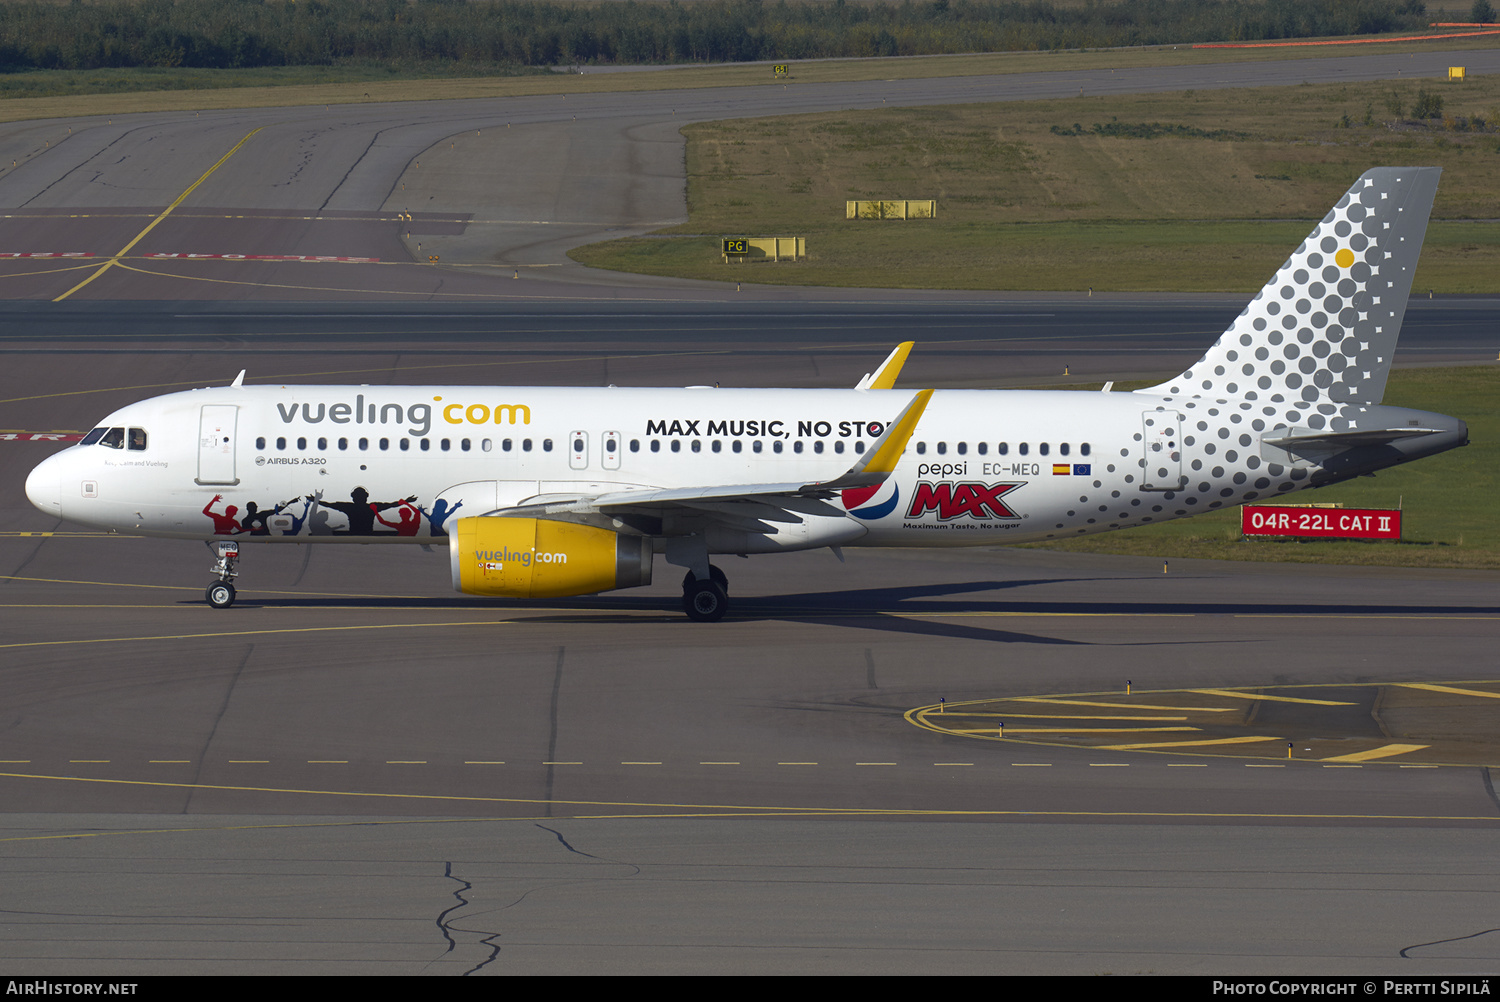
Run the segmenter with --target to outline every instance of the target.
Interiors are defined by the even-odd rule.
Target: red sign
[[[1386,539],[1399,540],[1401,536],[1401,511],[1397,509],[1368,509],[1247,505],[1242,507],[1242,533],[1248,536],[1287,536],[1332,538]]]

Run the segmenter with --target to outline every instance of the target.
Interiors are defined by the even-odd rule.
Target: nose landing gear
[[[219,609],[229,608],[235,602],[236,590],[232,582],[238,573],[237,565],[239,554],[237,541],[219,541],[216,546],[217,559],[211,570],[217,576],[217,580],[211,583],[206,590],[205,597],[211,607]]]

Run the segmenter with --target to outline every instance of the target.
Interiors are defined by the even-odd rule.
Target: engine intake
[[[594,526],[541,519],[497,516],[460,518],[450,532],[450,556],[453,585],[456,591],[473,595],[536,598],[573,596],[651,584],[653,553],[651,537],[623,534]]]

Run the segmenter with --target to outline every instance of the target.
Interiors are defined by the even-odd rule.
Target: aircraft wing
[[[560,498],[498,510],[491,515],[558,519],[594,515],[692,516],[746,531],[771,532],[771,522],[801,523],[803,515],[843,515],[843,510],[826,502],[843,489],[878,485],[888,478],[902,455],[934,391],[920,390],[876,441],[851,467],[827,481],[791,482],[663,488],[644,487],[575,498]]]

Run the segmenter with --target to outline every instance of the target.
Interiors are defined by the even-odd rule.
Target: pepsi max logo
[[[878,520],[891,514],[900,503],[900,490],[893,478],[883,483],[869,487],[847,489],[841,492],[841,502],[849,513],[859,518],[867,520]]]
[[[975,482],[953,483],[918,482],[906,518],[919,518],[929,513],[935,513],[940,521],[947,521],[963,517],[978,519],[1017,519],[1022,518],[1001,498],[1023,484],[1017,482],[993,484]]]

